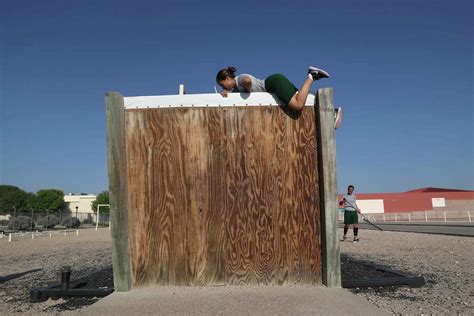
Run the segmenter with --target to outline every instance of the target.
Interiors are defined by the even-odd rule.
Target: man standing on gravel
[[[353,225],[354,242],[359,242],[358,233],[358,213],[360,213],[360,209],[358,207],[356,203],[356,197],[353,193],[354,189],[354,185],[349,185],[347,189],[347,194],[343,196],[341,202],[340,200],[339,205],[344,206],[344,233],[342,241],[347,241],[347,233],[349,229],[350,225]]]

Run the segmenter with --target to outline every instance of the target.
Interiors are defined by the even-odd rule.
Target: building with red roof
[[[371,193],[367,194],[361,193],[356,193],[358,206],[362,209],[364,213],[395,213],[406,212],[429,211],[434,211],[438,210],[443,211],[457,210],[470,211],[474,210],[474,191],[470,190],[463,190],[427,187],[400,193]],[[342,194],[337,197],[341,199]]]

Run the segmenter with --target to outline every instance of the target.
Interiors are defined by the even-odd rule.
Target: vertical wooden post
[[[318,152],[319,184],[321,220],[321,226],[322,230],[321,235],[323,271],[323,284],[329,287],[341,287],[340,252],[338,233],[338,225],[337,185],[336,162],[336,149],[334,119],[333,92],[332,88],[318,89],[316,101],[316,107],[318,142],[319,147]]]
[[[109,192],[110,208],[110,212],[112,220],[112,253],[114,285],[116,291],[128,291],[131,286],[130,258],[128,220],[128,206],[127,202],[128,198],[126,162],[125,127],[125,113],[123,96],[117,92],[108,92],[106,95],[106,112],[107,134],[108,160]]]

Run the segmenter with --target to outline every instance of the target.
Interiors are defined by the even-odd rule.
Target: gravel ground
[[[377,288],[351,289],[352,292],[365,298],[382,309],[397,315],[445,314],[450,315],[474,315],[474,269],[474,239],[470,237],[465,237],[425,234],[393,232],[385,232],[365,230],[358,230],[361,239],[360,243],[341,242],[341,257],[343,276],[351,262],[368,261],[376,264],[388,266],[396,270],[402,271],[412,275],[424,277],[426,284],[419,288],[411,288],[406,286]],[[352,237],[352,229],[347,236]]]
[[[67,265],[72,267],[71,281],[76,280],[84,276],[88,276],[90,281],[84,288],[96,288],[102,286],[113,287],[111,263],[111,239],[109,229],[105,228],[97,231],[93,229],[79,230],[79,237],[73,232],[66,234],[54,234],[51,239],[48,235],[44,237],[36,237],[33,241],[30,234],[23,238],[15,237],[10,244],[5,236],[0,241],[0,277],[42,267],[43,270],[25,275],[21,277],[0,284],[0,314],[20,313],[25,314],[37,314],[41,312],[52,314],[67,310],[73,310],[94,303],[97,299],[76,298],[67,300],[60,299],[37,303],[29,303],[29,293],[31,289],[45,287],[51,284],[60,283],[60,268]]]
[[[375,277],[393,277],[393,275],[372,269],[359,263],[368,262],[379,265],[384,265],[414,275],[419,275],[425,277],[426,285],[420,288],[398,287],[351,289],[352,292],[364,298],[383,309],[394,314],[474,314],[473,300],[474,296],[474,278],[473,269],[474,239],[467,237],[372,231],[365,230],[360,231],[361,243],[341,242],[342,279],[357,279]],[[56,314],[69,310],[77,310],[94,303],[99,299],[62,299],[36,303],[29,303],[29,293],[31,289],[60,282],[60,268],[65,265],[73,266],[71,281],[86,276],[89,282],[85,288],[112,287],[110,230],[106,229],[94,230],[80,230],[79,237],[72,233],[65,236],[61,234],[32,239],[31,237],[17,238],[10,243],[5,237],[0,240],[0,277],[37,268],[42,270],[0,284],[0,314],[37,314],[41,313]]]

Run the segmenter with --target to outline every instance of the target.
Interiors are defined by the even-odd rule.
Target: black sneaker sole
[[[313,77],[314,80],[318,80],[322,78],[328,78],[330,77],[329,73],[325,71],[325,70],[310,66],[308,70],[308,74],[309,72]]]

